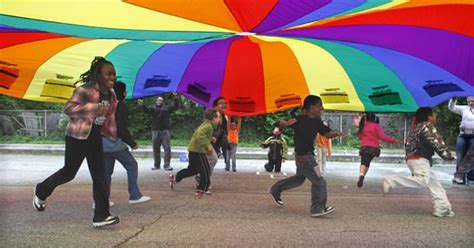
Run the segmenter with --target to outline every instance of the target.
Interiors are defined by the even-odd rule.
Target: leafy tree
[[[180,95],[180,108],[171,115],[172,129],[172,139],[180,140],[185,142],[189,141],[194,131],[203,120],[202,116],[204,108],[192,101]],[[258,140],[264,139],[270,135],[275,125],[275,123],[282,119],[286,119],[290,117],[289,111],[282,111],[282,112],[250,117],[244,117],[240,134],[240,142],[248,144],[257,144]],[[145,113],[134,100],[128,100],[127,103],[129,110],[129,128],[131,132],[137,139],[144,140],[151,140],[151,115]],[[454,146],[457,135],[459,130],[460,116],[451,112],[447,108],[447,103],[443,103],[434,109],[438,117],[438,126],[441,133],[451,147]],[[0,95],[0,110],[56,110],[61,111],[64,105],[60,103],[49,103],[32,101],[14,98],[4,95]],[[358,141],[356,135],[352,135],[346,139],[346,146],[358,146]],[[397,136],[397,128],[395,123],[390,123],[386,128],[389,134]],[[288,142],[292,145],[293,130],[287,127],[282,133],[288,138]],[[144,99],[146,105],[153,105],[155,100],[155,96]],[[166,104],[171,104],[173,96],[169,93],[164,96]],[[466,104],[464,98],[460,100],[459,104]],[[63,133],[60,131],[61,135],[56,135],[61,139]]]
[[[443,136],[448,145],[453,146],[455,145],[456,139],[459,132],[459,125],[461,121],[461,116],[451,112],[447,107],[447,103],[442,104],[433,109],[437,116],[437,125],[439,131]],[[464,98],[459,100],[457,104],[463,104],[463,105],[467,104]]]
[[[52,103],[42,102],[27,100],[11,97],[6,95],[0,94],[0,109],[3,110],[56,110],[60,110],[63,108],[64,104],[60,103]]]

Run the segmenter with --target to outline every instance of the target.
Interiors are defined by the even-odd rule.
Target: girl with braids
[[[378,157],[380,154],[380,147],[379,140],[391,143],[399,143],[399,140],[385,134],[381,126],[378,124],[376,115],[373,113],[366,113],[364,117],[363,116],[361,120],[359,126],[358,136],[361,143],[361,148],[358,154],[361,156],[360,173],[357,185],[359,188],[363,186],[364,179],[369,169],[370,164],[374,157]]]
[[[116,132],[115,112],[117,101],[113,88],[116,78],[115,70],[113,64],[101,57],[96,57],[92,62],[89,70],[81,75],[78,83],[83,83],[81,87],[76,88],[73,94],[64,106],[64,111],[69,117],[69,122],[66,129],[65,146],[65,163],[63,167],[42,182],[34,186],[33,203],[34,210],[44,211],[46,204],[46,198],[50,196],[56,187],[72,180],[75,176],[85,157],[86,158],[93,183],[93,196],[95,203],[93,222],[93,227],[98,228],[119,223],[119,216],[112,216],[109,211],[109,202],[105,184],[106,180],[102,142],[102,135],[113,139],[117,138]]]

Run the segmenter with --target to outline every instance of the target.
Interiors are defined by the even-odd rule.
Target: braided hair
[[[78,84],[82,84],[83,87],[91,87],[94,85],[99,83],[101,75],[101,68],[105,65],[114,65],[109,61],[104,58],[105,57],[96,56],[92,62],[89,70],[82,74],[81,73],[79,80],[75,83]]]

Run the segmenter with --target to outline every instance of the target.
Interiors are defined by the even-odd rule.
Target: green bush
[[[180,144],[187,145],[193,133],[202,121],[203,107],[184,97],[180,96],[180,108],[171,115],[172,135],[173,144]],[[241,130],[239,139],[242,146],[247,144],[253,146],[258,146],[258,140],[262,140],[270,136],[274,126],[279,120],[289,118],[288,110],[282,112],[250,117],[243,117]],[[135,100],[128,100],[127,104],[129,111],[129,130],[136,139],[145,142],[151,140],[151,115],[145,113],[138,105]],[[444,103],[434,109],[438,116],[438,126],[440,131],[450,146],[454,146],[461,117],[451,112],[447,109],[447,104]],[[7,110],[44,110],[62,110],[64,104],[37,102],[14,98],[0,94],[0,109]],[[343,139],[343,146],[348,147],[358,147],[358,140],[355,130],[346,131],[349,135]],[[49,136],[46,140],[62,142],[64,138],[64,130],[58,130],[53,132],[49,131]],[[384,128],[389,135],[401,138],[397,128],[396,123],[390,123]],[[0,141],[13,143],[13,140],[29,142],[30,138],[15,136],[11,137],[2,137]],[[287,139],[290,146],[293,146],[293,129],[287,128],[282,131],[286,137],[291,137]],[[171,104],[172,100],[172,94],[166,94],[164,96],[166,104]],[[155,96],[145,99],[145,104],[150,105],[154,104]],[[31,142],[40,142],[44,137],[39,138],[32,138]],[[334,146],[341,146],[338,139],[333,139]],[[459,104],[466,104],[462,100]]]

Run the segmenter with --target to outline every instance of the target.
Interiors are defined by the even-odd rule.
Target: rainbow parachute
[[[205,106],[221,95],[228,98],[230,115],[254,115],[273,112],[300,105],[307,94],[319,95],[323,99],[325,109],[334,110],[386,112],[411,112],[422,106],[435,106],[452,97],[474,95],[474,25],[472,20],[474,5],[473,0],[419,0],[415,1],[385,0],[267,0],[263,1],[247,0],[150,0],[52,1],[2,0],[0,4],[0,94],[40,101],[61,102],[69,98],[80,74],[87,71],[94,56],[103,56],[114,63],[118,75],[128,86],[128,98],[141,98],[175,91]]]

